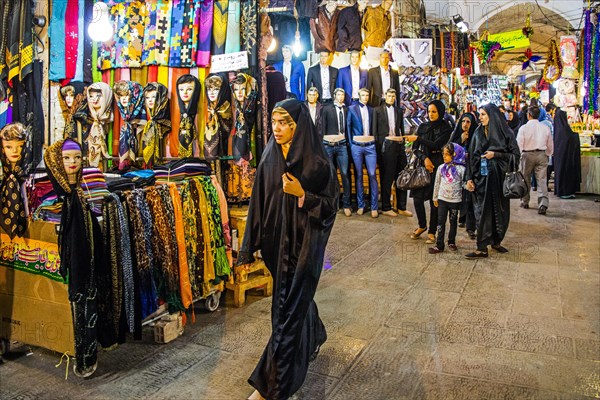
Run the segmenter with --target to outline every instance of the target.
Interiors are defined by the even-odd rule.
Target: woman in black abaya
[[[272,114],[273,134],[262,156],[257,172],[250,202],[245,234],[238,260],[239,265],[253,263],[253,253],[260,249],[265,263],[273,275],[274,285],[272,304],[272,335],[258,364],[248,381],[256,390],[250,398],[276,400],[287,399],[297,391],[305,380],[309,361],[326,339],[325,328],[318,315],[316,304],[313,300],[322,268],[325,248],[334,222],[338,204],[339,184],[309,114],[308,108],[299,100],[286,100],[277,104]]]
[[[581,166],[580,143],[579,135],[573,132],[569,125],[566,112],[560,109],[557,109],[554,116],[554,155],[553,157],[555,177],[554,182],[554,194],[566,199],[575,197],[575,193],[580,190],[581,176]]]
[[[510,199],[503,196],[503,182],[509,166],[510,158],[514,159],[515,165],[519,165],[520,154],[515,136],[509,127],[504,116],[495,105],[488,104],[480,108],[480,119],[481,125],[477,128],[470,144],[468,166],[466,176],[468,190],[474,193],[474,206],[477,223],[477,250],[466,255],[467,258],[480,258],[488,256],[488,245],[500,253],[505,253],[509,251],[501,245],[507,230],[510,219]],[[482,171],[481,163],[484,158],[487,162],[487,175]]]

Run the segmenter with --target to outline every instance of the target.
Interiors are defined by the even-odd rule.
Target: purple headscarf
[[[445,177],[448,182],[452,182],[456,179],[459,178],[456,167],[458,165],[465,166],[466,162],[466,153],[464,148],[458,144],[454,143],[450,143],[454,146],[454,155],[450,163],[444,163],[441,167],[441,174]]]

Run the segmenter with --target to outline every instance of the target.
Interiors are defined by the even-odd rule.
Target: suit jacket
[[[305,71],[303,63],[292,59],[291,63],[290,86],[290,92],[294,94],[298,100],[305,101]],[[273,66],[277,71],[283,72],[283,61],[279,61],[281,62],[274,63]]]
[[[320,64],[318,63],[309,68],[307,76],[306,85],[307,90],[311,88],[312,86],[316,87],[319,93],[319,102],[322,102],[322,88],[320,69]],[[329,66],[329,75],[330,93],[333,99],[333,93],[338,73],[338,69],[334,67]]]
[[[369,105],[372,107],[377,107],[385,101],[385,93],[383,93],[382,86],[381,70],[379,65],[376,67],[369,69],[367,80],[367,87],[370,91],[370,98]],[[390,88],[396,89],[396,101],[395,105],[399,107],[400,101],[400,89],[398,72],[388,67],[390,70]]]
[[[355,104],[348,107],[347,130],[347,136],[349,141],[353,141],[352,140],[354,136],[363,136],[365,121],[362,120],[362,117],[360,104]],[[367,105],[366,104],[369,119],[368,123],[369,125],[369,129],[371,129],[373,120],[373,108]],[[373,132],[369,131],[370,135],[374,136]]]
[[[389,123],[386,105],[385,103],[380,106],[375,108],[373,114],[372,126],[371,132],[374,137],[375,135],[376,144],[378,151],[380,151],[386,137],[389,136]],[[395,113],[395,134],[398,136],[404,136],[404,123],[403,118],[404,110],[399,107],[393,106]]]
[[[337,107],[333,104],[328,104],[323,107],[321,115],[321,135],[336,135],[340,134],[338,124],[338,111]],[[346,137],[348,108],[345,106],[343,106],[344,122],[344,132],[342,132]]]
[[[318,133],[321,134],[322,124],[322,113],[323,105],[317,101],[316,106],[316,116],[314,124],[315,124]],[[309,107],[308,102],[308,101],[303,102],[306,104],[307,108]],[[310,113],[310,107],[309,109],[309,115]]]
[[[361,26],[362,19],[359,11],[358,2],[353,5],[355,6],[346,7],[340,10],[337,25],[337,35],[338,39],[336,49],[339,52],[345,52],[349,50],[361,50],[362,45]]]
[[[346,106],[350,106],[351,102],[351,98],[353,89],[352,85],[351,66],[349,66],[339,69],[335,87],[344,89],[346,94],[344,102]],[[359,85],[358,89],[365,87],[367,87],[367,71],[361,70],[359,68]]]

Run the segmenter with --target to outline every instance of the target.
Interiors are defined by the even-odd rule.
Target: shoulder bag
[[[413,154],[412,152],[407,166],[399,173],[396,182],[397,187],[402,190],[411,190],[423,188],[430,184],[431,180],[431,175],[424,166],[422,161]]]
[[[509,169],[506,173],[505,178],[503,184],[503,193],[504,197],[511,199],[519,199],[523,197],[526,193],[528,188],[524,177],[522,173],[518,169],[516,165],[515,156],[511,154],[509,164]]]

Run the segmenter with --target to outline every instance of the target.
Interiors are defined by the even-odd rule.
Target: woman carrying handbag
[[[444,121],[445,107],[443,103],[437,99],[428,104],[428,113],[429,121],[425,122],[419,126],[415,135],[404,136],[408,142],[413,142],[413,152],[415,156],[421,160],[429,173],[434,177],[438,167],[443,163],[442,148],[448,141],[452,132],[452,128],[448,123]],[[437,229],[438,219],[437,209],[434,205],[432,200],[434,179],[430,179],[430,183],[425,187],[411,191],[418,220],[419,226],[411,235],[411,239],[418,239],[427,229],[428,233],[428,238],[426,243],[431,244],[435,243],[435,234]],[[425,201],[429,200],[430,206],[430,216],[429,229],[427,226],[427,220],[425,208]]]

